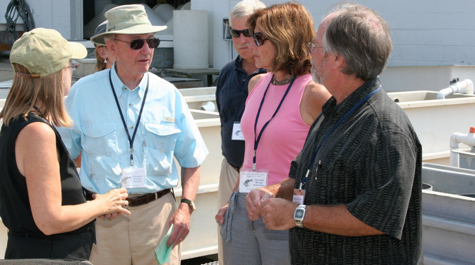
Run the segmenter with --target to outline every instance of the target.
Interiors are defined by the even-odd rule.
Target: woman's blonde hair
[[[30,74],[26,67],[18,64],[13,64],[15,72],[13,83],[4,105],[3,109],[0,113],[0,118],[3,118],[3,123],[7,126],[14,120],[21,116],[25,119],[32,110],[39,100],[42,104],[42,114],[45,117],[51,117],[51,120],[55,126],[69,126],[73,123],[67,112],[64,104],[63,81],[63,71],[69,70],[65,68],[60,71],[44,77],[37,77]]]
[[[276,47],[276,57],[270,70],[271,72],[284,71],[292,75],[301,75],[310,73],[311,63],[311,55],[308,49],[308,43],[312,41],[316,34],[314,26],[313,19],[308,11],[301,5],[295,2],[290,2],[283,4],[277,4],[257,11],[248,18],[247,23],[252,33],[258,25],[263,35]]]

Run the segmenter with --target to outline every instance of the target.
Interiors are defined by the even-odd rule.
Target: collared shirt
[[[349,212],[359,220],[382,232],[386,235],[358,237],[347,237],[313,231],[308,229],[294,228],[290,230],[290,240],[292,264],[416,264],[422,261],[421,175],[422,163],[422,147],[413,128],[404,111],[381,90],[375,94],[347,117],[331,134],[319,150],[304,188],[306,192],[304,205],[328,205],[345,204]],[[311,128],[304,148],[292,164],[289,176],[296,179],[296,189],[304,177],[316,147],[340,119],[358,102],[381,85],[376,78],[367,82],[338,105],[334,97],[324,104],[322,114]],[[320,122],[320,126],[314,126]]]
[[[130,194],[142,194],[156,192],[161,190],[175,187],[178,183],[178,174],[174,158],[185,168],[198,167],[209,153],[185,101],[176,88],[171,84],[155,75],[149,73],[145,74],[137,88],[131,90],[123,85],[113,66],[112,70],[104,70],[80,79],[72,88],[66,100],[66,107],[75,124],[70,128],[59,128],[62,138],[72,157],[76,158],[82,150],[80,178],[83,186],[90,191],[102,194],[121,186],[121,179],[122,169],[130,166],[130,145],[119,111],[112,92],[108,73],[112,71],[112,82],[131,138],[135,129],[140,108],[144,99],[144,93],[149,79],[149,89],[143,111],[133,145],[134,166],[146,168],[146,183],[144,188],[127,189]]]
[[[222,69],[218,78],[216,93],[216,97],[217,107],[220,115],[221,123],[221,131],[222,153],[228,162],[235,167],[239,168],[243,165],[244,149],[244,141],[232,140],[232,135],[234,122],[240,122],[244,111],[246,100],[248,96],[248,83],[251,78],[260,73],[266,73],[266,70],[262,68],[257,70],[248,76],[246,72],[242,67],[242,59],[239,55],[235,60],[228,62]]]

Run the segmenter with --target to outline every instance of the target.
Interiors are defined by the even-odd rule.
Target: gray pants
[[[221,227],[221,234],[223,241],[223,255],[226,265],[239,265],[243,264],[268,265],[285,265],[290,264],[289,239],[288,230],[282,231],[270,230],[265,227],[262,218],[256,221],[250,221],[247,215],[245,197],[248,194],[241,194],[234,192],[231,196],[229,208],[225,216],[225,222]]]

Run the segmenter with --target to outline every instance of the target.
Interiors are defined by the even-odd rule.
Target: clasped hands
[[[292,202],[281,198],[275,198],[274,194],[263,188],[259,188],[251,191],[246,197],[246,206],[248,217],[251,221],[258,220],[262,215],[263,221],[267,229],[278,230],[286,230],[296,226],[293,218],[293,214],[298,205],[298,204]]]
[[[126,199],[128,196],[127,191],[124,187],[119,189],[114,189],[104,194],[93,194],[93,199],[95,200],[102,201],[105,207],[104,211],[105,209],[106,214],[97,217],[107,221],[110,221],[123,214],[131,215],[131,213],[124,207],[128,207],[128,202]]]

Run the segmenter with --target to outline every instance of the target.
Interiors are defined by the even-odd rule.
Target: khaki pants
[[[126,265],[135,264],[139,265],[146,264],[158,264],[155,257],[154,251],[166,234],[169,228],[168,222],[177,208],[174,196],[170,193],[165,195],[161,198],[147,204],[136,207],[128,207],[132,215],[122,215],[111,221],[105,221],[98,218],[96,224],[97,245],[93,245],[90,261],[96,265]],[[181,261],[181,243],[172,250],[169,264],[179,265]]]
[[[227,204],[229,199],[236,184],[239,174],[227,161],[225,157],[222,162],[219,183],[218,194],[219,200],[218,211],[222,207]],[[220,265],[225,265],[223,257],[223,243],[222,238],[220,234],[220,229],[219,224],[217,228],[218,230],[218,256]]]

